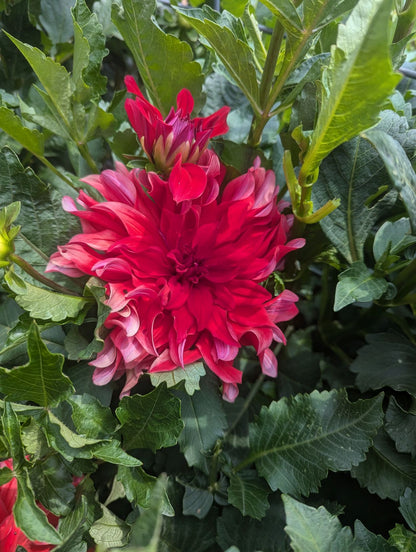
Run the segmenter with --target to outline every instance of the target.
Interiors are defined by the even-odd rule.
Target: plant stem
[[[77,145],[80,152],[82,156],[83,156],[91,170],[95,173],[99,173],[99,170],[95,162],[90,153],[86,144],[82,143],[78,143]]]
[[[68,178],[62,173],[51,163],[44,157],[42,156],[37,156],[40,161],[46,166],[56,175],[74,190],[78,190],[77,189],[69,178]]]
[[[273,30],[267,54],[263,72],[260,84],[260,104],[262,108],[266,105],[269,93],[273,82],[274,74],[279,56],[284,33],[283,27],[278,21]]]
[[[15,254],[10,255],[10,260],[19,266],[23,270],[33,278],[47,286],[52,289],[56,291],[67,295],[71,295],[78,296],[77,294],[70,290],[62,286],[38,272],[35,268],[22,258]]]

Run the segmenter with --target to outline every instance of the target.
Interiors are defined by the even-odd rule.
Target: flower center
[[[181,281],[186,280],[193,284],[198,284],[200,279],[207,274],[207,269],[203,266],[203,262],[197,258],[194,251],[189,247],[185,247],[183,251],[176,249],[169,252],[167,256],[175,262],[175,271]]]

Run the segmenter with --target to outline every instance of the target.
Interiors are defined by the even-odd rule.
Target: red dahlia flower
[[[71,276],[95,275],[106,283],[107,303],[112,310],[105,322],[108,332],[103,349],[91,364],[95,366],[93,381],[100,386],[125,375],[126,381],[122,394],[128,394],[143,372],[169,371],[202,359],[222,381],[224,398],[233,401],[243,374],[232,365],[241,346],[252,345],[257,352],[264,373],[276,377],[277,361],[269,347],[273,340],[285,342],[284,335],[276,324],[293,317],[297,312],[295,294],[287,290],[274,298],[261,284],[281,262],[288,252],[303,245],[303,239],[287,241],[293,217],[281,213],[286,204],[276,202],[277,189],[273,172],[261,168],[259,159],[248,172],[225,185],[220,193],[224,171],[217,156],[207,149],[199,159],[199,165],[182,164],[179,157],[166,180],[155,173],[137,169],[129,172],[123,165],[83,179],[101,193],[105,200],[97,201],[82,191],[78,196],[79,211],[71,198],[64,198],[64,208],[81,219],[83,232],[75,236],[51,257],[47,270],[61,272]]]
[[[6,552],[15,552],[18,546],[22,546],[27,552],[48,552],[53,549],[55,545],[29,540],[22,530],[16,526],[13,514],[13,507],[17,498],[17,482],[16,478],[12,478],[9,482],[0,487],[0,550]],[[46,512],[50,523],[56,527],[58,522],[58,518],[49,512]],[[11,459],[0,462],[0,468],[6,467],[13,470],[13,464]]]
[[[197,163],[205,150],[210,138],[226,133],[228,129],[226,119],[229,111],[229,107],[224,107],[208,117],[191,119],[191,115],[194,105],[194,101],[189,91],[184,89],[177,95],[177,111],[172,108],[165,120],[159,110],[147,101],[141,92],[133,77],[127,76],[125,80],[128,92],[135,94],[136,98],[126,100],[125,107],[131,124],[137,134],[141,145],[149,160],[160,170],[164,172],[172,168],[180,155],[183,163]]]

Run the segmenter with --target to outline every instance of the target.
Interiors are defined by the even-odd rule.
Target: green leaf
[[[90,529],[90,533],[96,544],[101,545],[106,548],[110,548],[120,546],[124,546],[127,542],[127,536],[129,532],[129,526],[103,505],[101,505],[103,516],[94,522]]]
[[[214,501],[214,496],[209,490],[196,487],[190,484],[185,484],[185,492],[183,498],[183,514],[186,516],[193,516],[199,519],[203,519],[206,517],[212,506]]]
[[[390,437],[394,440],[396,448],[399,452],[410,453],[414,459],[416,456],[416,415],[412,412],[407,412],[401,408],[393,396],[390,399],[386,414],[386,419],[385,428]]]
[[[371,142],[381,157],[386,167],[392,181],[393,185],[398,191],[408,212],[412,228],[416,233],[416,175],[412,166],[404,150],[399,142],[385,132],[378,129],[373,129],[362,133],[362,136]]]
[[[33,323],[28,336],[28,347],[29,361],[26,365],[9,370],[0,367],[0,391],[6,395],[10,400],[23,401],[31,401],[43,407],[57,404],[70,395],[73,389],[71,382],[62,372],[62,368],[64,359],[62,355],[50,353],[40,338],[38,327]]]
[[[321,392],[315,391],[308,395],[298,395],[288,399],[284,398],[261,409],[258,421],[250,425],[250,456],[239,465],[237,470],[254,461],[259,472],[267,481],[272,489],[299,495],[317,491],[321,480],[331,471],[348,470],[363,460],[373,437],[382,422],[382,413],[381,408],[382,396],[350,403],[344,390],[333,390]]]
[[[175,394],[181,401],[181,416],[185,427],[179,437],[179,442],[181,450],[184,454],[189,466],[196,466],[207,474],[209,470],[209,466],[207,457],[217,440],[223,436],[227,425],[225,414],[223,407],[222,400],[218,392],[218,388],[215,380],[205,376],[201,381],[201,391],[196,392],[192,397],[182,390],[176,390]]]
[[[125,397],[120,401],[120,405],[116,410],[116,414],[122,425],[121,429],[125,449],[140,448],[148,448],[154,451],[160,448],[173,446],[177,443],[178,437],[182,430],[183,424],[180,418],[180,401],[168,391],[166,385],[162,384],[147,395],[136,395],[129,397]]]
[[[69,73],[66,71],[65,67],[61,65],[45,55],[42,51],[28,44],[22,42],[4,31],[5,33],[20,51],[30,65],[40,81],[53,105],[57,118],[61,119],[71,134],[72,115],[71,104],[71,97],[73,89]]]
[[[365,242],[373,230],[375,223],[383,216],[390,214],[397,197],[397,192],[393,190],[386,192],[385,187],[387,176],[384,166],[376,151],[363,138],[357,138],[339,147],[321,164],[318,181],[314,184],[312,198],[316,208],[321,207],[334,197],[339,197],[341,202],[338,208],[320,221],[321,227],[330,240],[350,264],[364,258],[363,250]],[[369,202],[371,195],[376,199]]]
[[[400,77],[393,73],[389,52],[391,0],[359,0],[345,24],[339,24],[337,43],[331,53],[331,63],[322,76],[322,95],[320,112],[299,177],[299,181],[315,180],[314,174],[320,163],[329,153],[342,143],[350,139],[363,130],[375,124],[382,104],[395,87]]]
[[[21,210],[18,221],[24,229],[22,237],[15,240],[16,252],[33,266],[42,272],[46,264],[47,257],[56,250],[57,244],[67,242],[79,229],[79,222],[73,219],[78,218],[68,215],[62,208],[61,203],[63,190],[50,188],[38,178],[30,168],[25,170],[16,154],[6,146],[0,152],[0,179],[2,183],[2,203],[7,204],[18,201],[21,205]],[[30,237],[30,246],[24,241],[23,237]],[[68,189],[64,189],[67,194]]]
[[[20,423],[16,413],[11,403],[7,401],[4,401],[4,409],[2,419],[3,433],[8,446],[8,450],[13,461],[13,468],[16,472],[22,468],[26,463],[22,442]]]
[[[74,5],[75,0],[30,0],[28,7],[30,21],[40,30],[42,30],[46,33],[53,44],[57,44],[67,42],[71,40],[73,35],[73,30],[70,12],[71,7]]]
[[[254,470],[247,470],[230,476],[230,484],[228,488],[228,499],[231,504],[240,510],[242,516],[248,516],[260,520],[264,517],[270,505],[267,499],[269,492],[267,485],[259,478]]]
[[[353,539],[350,527],[342,527],[337,517],[328,512],[323,506],[316,509],[299,502],[287,495],[282,496],[284,502],[287,521],[286,531],[291,539],[291,546],[294,552],[395,552],[384,538],[369,531],[357,520],[354,527],[355,531],[355,538]]]
[[[290,549],[287,536],[284,531],[285,521],[285,516],[280,494],[276,493],[270,497],[271,506],[269,510],[264,518],[260,521],[247,517],[243,517],[237,509],[230,507],[224,508],[222,514],[217,521],[217,541],[222,550],[226,550],[234,544],[240,552],[251,552],[255,551],[274,552],[288,552]]]
[[[132,527],[131,534],[130,545],[138,547],[149,547],[149,552],[157,551],[163,520],[163,514],[164,513],[168,480],[167,475],[163,474],[156,480],[153,490],[152,495],[150,499],[148,508],[143,511]]]
[[[44,156],[44,135],[36,129],[31,129],[26,126],[24,126],[20,118],[10,109],[4,106],[0,106],[0,128],[15,140],[20,143],[23,147],[35,155],[40,156]]]
[[[13,471],[10,469],[6,467],[0,469],[0,486],[1,486],[8,483],[14,476]]]
[[[158,480],[157,478],[149,475],[142,469],[138,467],[129,468],[124,466],[119,466],[117,475],[117,479],[122,483],[127,498],[130,502],[143,508],[149,508],[152,506],[154,490]],[[164,507],[161,506],[161,513],[170,516],[174,514],[173,510],[166,492],[164,494]]]
[[[393,332],[383,332],[376,334],[367,334],[366,339],[368,343],[359,349],[357,357],[350,366],[350,370],[358,375],[356,382],[358,387],[362,392],[371,389],[380,389],[387,386],[399,391],[406,391],[416,396],[416,347],[405,337]]]
[[[102,406],[97,398],[87,394],[81,395],[74,395],[68,400],[72,407],[72,419],[78,432],[88,437],[101,439],[111,437],[115,431],[117,426],[117,421],[113,416],[111,410],[107,407]]]
[[[114,3],[113,7],[112,16],[114,22],[124,39],[133,56],[141,77],[152,101],[162,113],[167,114],[175,102],[177,93],[183,88],[190,90],[197,102],[201,93],[202,81],[201,68],[198,62],[192,61],[192,50],[188,44],[171,35],[165,34],[152,20],[156,5],[155,0],[122,0],[122,7]]]
[[[52,412],[48,410],[47,416],[49,423],[49,431],[51,425],[56,426],[55,435],[57,431],[59,434],[66,442],[71,448],[78,449],[82,449],[101,442],[101,439],[91,438],[80,435],[73,431],[66,425]]]
[[[78,90],[82,90],[85,85],[88,89],[87,98],[92,98],[99,99],[101,94],[105,93],[107,79],[100,72],[102,61],[104,57],[109,53],[105,46],[105,38],[102,26],[99,22],[96,14],[91,12],[84,0],[77,0],[72,12],[74,28],[74,45],[73,68],[72,74],[74,83]]]
[[[287,525],[285,529],[291,540],[291,546],[294,552],[353,552],[353,539],[350,527],[342,527],[337,517],[332,515],[322,506],[316,509],[299,502],[287,495],[281,495],[285,506]]]
[[[389,542],[400,552],[416,552],[416,534],[408,530],[401,525],[396,524],[395,528],[389,532],[390,536]]]
[[[407,488],[404,493],[404,495],[400,497],[400,505],[399,509],[405,520],[411,529],[414,531],[416,530],[416,491],[409,488]]]
[[[395,221],[387,221],[380,227],[375,236],[373,246],[373,253],[377,262],[386,253],[393,255],[399,254],[410,245],[416,243],[416,237],[411,235],[412,232],[410,223],[408,218],[403,217]]]
[[[387,291],[388,285],[387,281],[383,278],[375,275],[362,261],[356,261],[349,268],[338,275],[338,283],[336,288],[334,306],[334,312],[338,311],[352,303],[359,302],[369,302],[379,299]]]
[[[89,302],[85,298],[73,295],[67,295],[36,286],[24,281],[11,270],[5,276],[5,281],[8,287],[15,294],[15,299],[21,308],[29,312],[32,318],[44,320],[51,320],[55,322],[62,322],[71,319],[77,319]],[[83,317],[81,314],[81,321]]]
[[[382,498],[390,498],[393,500],[398,500],[408,486],[410,489],[416,488],[416,463],[411,459],[410,455],[401,454],[397,452],[392,441],[384,431],[380,431],[374,441],[374,445],[368,452],[366,460],[357,466],[352,468],[351,475],[357,479],[361,486],[366,487],[371,493],[375,493]]]
[[[105,462],[113,463],[113,464],[130,467],[140,466],[142,462],[134,457],[126,453],[121,447],[119,441],[115,440],[111,440],[110,442],[94,447],[91,451],[92,456]]]
[[[209,43],[212,49],[222,62],[233,79],[246,96],[254,110],[259,112],[259,88],[256,75],[256,64],[254,55],[246,40],[243,26],[239,20],[227,12],[218,13],[206,6],[202,9],[183,9],[177,8],[183,18],[191,24]]]
[[[303,27],[303,23],[292,0],[260,0],[278,19],[278,20],[287,31],[292,34],[297,35],[301,34]]]
[[[184,366],[184,368],[180,367],[175,370],[173,370],[166,372],[155,372],[150,374],[151,383],[156,387],[163,382],[165,382],[168,388],[176,386],[183,382],[185,387],[186,392],[190,395],[193,395],[195,391],[200,389],[199,382],[200,378],[205,375],[205,370],[202,362],[197,362]]]
[[[30,540],[45,541],[52,544],[60,544],[62,540],[60,536],[54,528],[48,523],[46,515],[36,504],[33,490],[31,486],[29,477],[26,468],[17,474],[18,491],[17,498],[13,508],[13,513],[16,523],[24,532],[28,536]]]
[[[87,547],[84,543],[83,537],[91,522],[88,518],[88,502],[85,496],[82,494],[77,502],[74,509],[66,516],[60,520],[59,529],[63,539],[63,544],[56,548],[53,552],[86,552]]]

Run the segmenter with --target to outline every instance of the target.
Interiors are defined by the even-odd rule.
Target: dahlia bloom
[[[137,97],[133,99],[126,99],[125,106],[131,124],[138,136],[141,145],[146,155],[159,171],[164,172],[172,168],[180,155],[183,163],[198,163],[202,154],[206,149],[209,139],[227,132],[228,128],[226,121],[229,110],[227,106],[206,118],[190,118],[194,105],[194,101],[189,91],[184,88],[177,96],[177,110],[171,109],[165,120],[159,110],[147,101],[141,92],[133,77],[127,75],[125,82],[128,91]]]
[[[104,325],[108,332],[103,349],[91,364],[95,367],[93,379],[99,386],[126,375],[122,396],[128,394],[143,372],[169,371],[202,360],[223,381],[223,397],[233,402],[243,375],[232,363],[243,345],[252,345],[257,353],[264,373],[276,377],[277,361],[270,348],[272,341],[285,342],[285,338],[277,323],[290,319],[297,313],[295,293],[285,290],[275,298],[260,284],[280,265],[287,252],[303,246],[304,239],[287,240],[294,217],[281,213],[288,204],[275,202],[278,190],[273,172],[262,168],[258,159],[247,173],[224,185],[224,169],[215,153],[206,149],[199,157],[198,164],[185,163],[180,155],[166,177],[139,169],[128,170],[121,164],[98,175],[89,176],[83,180],[101,193],[104,199],[98,202],[82,190],[78,198],[79,210],[72,198],[64,197],[64,209],[80,218],[83,231],[52,255],[47,270],[58,271],[73,277],[88,275],[97,277],[106,283],[106,302],[111,309]]]
[[[22,530],[16,526],[13,514],[13,507],[17,497],[17,482],[16,478],[12,478],[9,482],[0,487],[0,550],[10,552],[15,552],[18,546],[22,546],[27,552],[48,552],[53,549],[55,545],[29,540]],[[0,462],[0,468],[6,467],[13,470],[13,464],[11,459]],[[47,512],[49,521],[56,527],[57,526],[58,518],[49,512]]]

